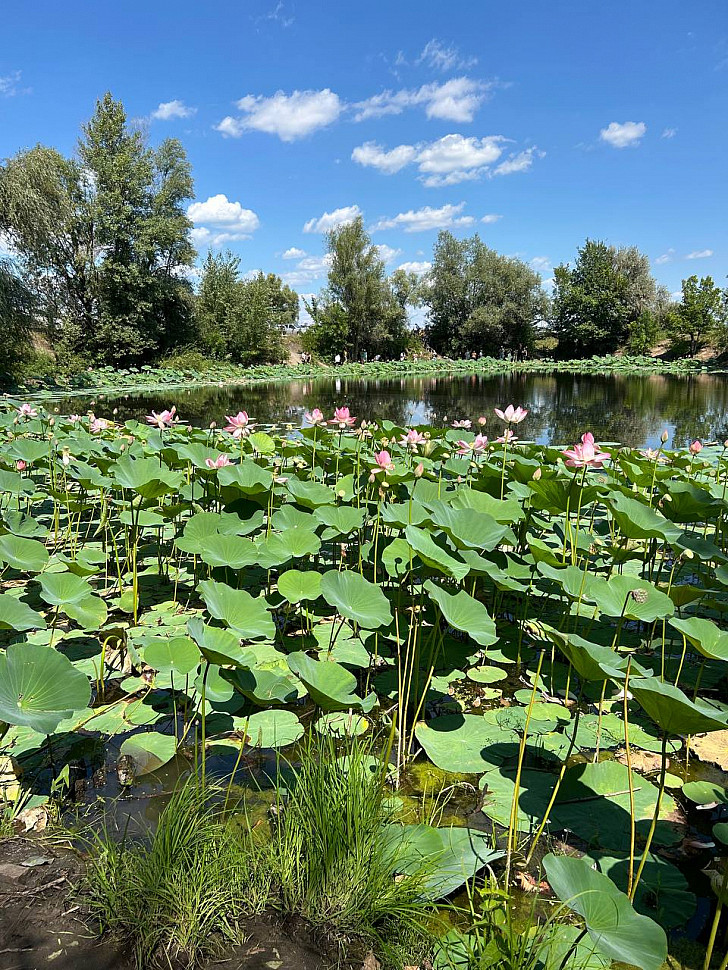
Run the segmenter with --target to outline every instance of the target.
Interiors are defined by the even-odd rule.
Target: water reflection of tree
[[[220,424],[226,414],[244,410],[260,422],[301,424],[304,412],[318,406],[326,413],[345,403],[358,418],[391,420],[398,424],[417,423],[443,424],[457,419],[487,417],[486,431],[492,438],[499,427],[492,408],[512,403],[530,408],[529,419],[520,429],[521,436],[560,443],[573,441],[588,429],[599,439],[637,445],[656,441],[664,427],[669,429],[674,446],[684,446],[696,437],[722,440],[728,436],[728,380],[721,375],[702,375],[686,378],[658,375],[648,377],[602,376],[580,374],[522,375],[438,377],[428,376],[394,380],[293,381],[251,385],[216,386],[165,390],[152,394],[97,398],[93,406],[97,414],[108,416],[116,406],[122,421],[176,403],[183,418],[196,425]],[[62,411],[83,413],[89,409],[92,398],[78,397],[56,402]]]

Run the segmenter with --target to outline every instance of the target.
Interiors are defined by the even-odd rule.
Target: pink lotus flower
[[[229,456],[224,453],[220,453],[216,459],[206,458],[205,461],[207,468],[212,469],[218,469],[230,465],[231,463]]]
[[[355,425],[356,418],[350,415],[350,411],[348,407],[335,408],[334,417],[328,423],[332,425],[337,425],[341,429]]]
[[[518,424],[523,421],[529,412],[525,409],[519,406],[508,405],[504,411],[498,408],[494,408],[496,415],[502,420],[509,424]]]
[[[496,439],[496,443],[506,444],[515,443],[518,439],[509,426],[504,431],[502,435]]]
[[[593,434],[587,432],[581,436],[581,444],[577,444],[571,449],[567,449],[561,452],[569,459],[565,463],[568,467],[579,468],[588,468],[601,469],[604,462],[611,457],[610,453],[599,451],[599,446],[595,446]]]
[[[452,422],[452,427],[462,429],[470,429],[472,422],[468,419],[461,420],[457,420]]]
[[[173,405],[170,411],[166,409],[159,413],[152,410],[152,413],[146,417],[147,423],[154,425],[161,430],[171,427],[178,419],[176,415],[176,406]]]
[[[106,419],[98,418],[91,414],[90,419],[90,431],[93,433],[97,433],[108,429],[113,424]]]
[[[232,416],[226,415],[228,423],[224,430],[232,434],[234,438],[239,439],[250,434],[250,423],[248,414],[244,411],[239,411],[237,415]]]
[[[326,425],[326,420],[322,412],[319,408],[314,408],[310,413],[306,412],[304,416],[306,421],[311,425],[315,427],[320,427]]]
[[[73,414],[68,416],[68,420],[74,424],[79,422],[83,419],[80,415],[76,414]]]
[[[16,463],[16,470],[20,472],[24,471],[27,467],[27,463],[23,460],[18,460]]]
[[[426,440],[423,434],[415,429],[409,429],[406,434],[400,437],[399,442],[401,445],[416,450],[417,446],[426,442]]]
[[[702,443],[696,439],[690,444],[689,449],[690,453],[694,456],[698,454],[702,451],[703,447]]]
[[[640,450],[640,455],[646,459],[660,463],[665,463],[667,459],[659,450],[651,448],[647,448],[641,451]]]
[[[464,440],[457,441],[458,449],[457,453],[462,456],[467,456],[472,453],[480,455],[487,449],[488,443],[488,437],[482,434],[478,434],[472,442],[467,442]]]
[[[374,454],[374,459],[378,467],[373,470],[373,474],[377,474],[381,472],[386,472],[394,470],[394,465],[390,453],[386,449]]]
[[[30,418],[36,417],[38,413],[36,409],[32,407],[29,403],[24,403],[18,407],[18,414],[23,417]]]
[[[478,419],[478,423],[482,428],[487,422],[487,420],[485,416],[480,416]]]

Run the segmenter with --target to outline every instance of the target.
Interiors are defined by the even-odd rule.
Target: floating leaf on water
[[[153,772],[167,763],[175,756],[177,744],[174,736],[161,734],[157,732],[143,732],[131,736],[122,743],[120,750],[122,755],[131,758],[134,768],[134,773],[140,776]]]

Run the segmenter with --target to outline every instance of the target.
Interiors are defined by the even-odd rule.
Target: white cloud
[[[713,250],[709,249],[703,249],[690,252],[691,253],[686,254],[685,258],[690,260],[708,258],[713,256]]]
[[[397,269],[402,270],[408,273],[414,273],[417,275],[423,275],[431,269],[432,263],[428,261],[406,261],[398,266]]]
[[[542,158],[546,154],[535,146],[529,148],[514,154],[502,162],[494,169],[493,174],[497,176],[507,175],[525,172],[531,168],[534,158]]]
[[[242,278],[246,280],[253,280],[264,272],[260,269],[251,269],[242,274]]]
[[[283,274],[283,279],[288,285],[295,286],[309,285],[326,276],[332,261],[330,254],[326,254],[320,257],[306,256],[299,261],[293,270]]]
[[[361,165],[373,167],[386,174],[392,174],[411,164],[417,164],[422,183],[428,187],[440,187],[476,179],[490,172],[490,168],[502,155],[505,138],[499,134],[481,138],[464,136],[460,134],[449,134],[433,142],[414,145],[401,145],[389,150],[374,142],[367,142],[353,150],[352,159]],[[522,171],[529,168],[537,149],[533,148],[514,157],[508,164],[512,171]]]
[[[437,208],[426,206],[416,210],[409,210],[392,217],[385,217],[377,221],[371,228],[372,232],[388,229],[401,229],[407,232],[416,232],[437,229],[460,228],[470,226],[475,222],[474,217],[461,215],[465,202],[457,204],[447,204]]]
[[[231,137],[239,137],[246,131],[254,130],[276,135],[285,142],[295,141],[331,124],[338,119],[344,107],[337,94],[327,88],[322,90],[295,90],[289,95],[280,90],[270,97],[248,95],[237,102],[236,106],[243,114],[239,117],[226,116],[215,128],[224,135]]]
[[[220,231],[201,226],[192,229],[190,235],[195,246],[200,249],[205,248],[217,248],[233,242],[250,239],[250,234],[238,232]]]
[[[670,298],[675,302],[681,302],[683,295],[681,290],[679,291],[674,291],[670,293]]]
[[[531,258],[529,265],[535,271],[539,273],[550,273],[552,266],[552,262],[548,257],[542,256]]]
[[[501,214],[490,213],[483,216],[480,221],[485,224],[494,224],[502,218]]]
[[[13,258],[16,254],[9,237],[8,234],[0,231],[0,257],[4,257]]]
[[[357,204],[336,209],[331,212],[324,212],[322,216],[308,220],[302,229],[306,233],[325,233],[342,225],[353,221],[362,214],[361,210]]]
[[[666,127],[662,132],[661,137],[665,139],[670,139],[674,137],[677,133],[678,129],[675,127]]]
[[[282,258],[286,260],[294,259],[298,259],[302,258],[306,256],[306,252],[299,248],[295,247],[291,247],[282,253]]]
[[[167,102],[163,102],[151,113],[150,118],[153,120],[162,120],[185,119],[193,116],[198,112],[196,108],[188,106],[181,100],[174,100]]]
[[[446,45],[434,38],[428,42],[415,62],[418,65],[425,64],[431,68],[445,72],[455,69],[467,69],[477,65],[477,57],[462,57],[457,47],[451,44]]]
[[[495,82],[486,82],[465,77],[459,77],[443,82],[432,82],[416,89],[386,90],[352,106],[355,111],[354,121],[361,121],[386,115],[398,115],[408,108],[418,106],[424,107],[427,117],[460,122],[471,122],[478,108],[495,86]]]
[[[671,261],[674,257],[675,252],[674,248],[669,248],[666,252],[662,254],[653,261],[657,265],[662,265],[667,263]]]
[[[612,122],[605,128],[601,129],[600,134],[600,139],[615,148],[621,149],[638,145],[642,138],[646,134],[647,127],[644,122],[638,122],[629,121],[622,123]]]
[[[31,93],[31,88],[27,88],[21,87],[22,72],[18,70],[0,77],[0,96],[5,97],[12,97],[18,95],[23,95]]]
[[[222,193],[208,198],[205,202],[194,202],[187,208],[187,215],[195,224],[207,224],[229,232],[249,234],[256,230],[260,224],[257,214],[252,210],[243,208],[239,202],[232,202]]]
[[[391,263],[395,258],[401,254],[401,249],[394,248],[386,244],[377,245],[378,254],[385,264]]]

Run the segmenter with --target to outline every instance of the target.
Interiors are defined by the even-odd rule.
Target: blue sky
[[[711,275],[723,286],[728,269],[728,6],[724,0],[618,0],[604,4],[579,0],[474,0],[317,3],[268,0],[144,0],[4,0],[0,36],[0,157],[41,141],[71,153],[81,124],[107,89],[123,101],[130,116],[145,120],[152,143],[171,135],[182,139],[194,168],[196,199],[191,209],[198,249],[227,245],[240,255],[244,268],[279,272],[302,293],[316,292],[325,279],[323,229],[359,210],[392,270],[401,265],[425,269],[439,228],[479,235],[499,252],[520,256],[549,279],[553,265],[570,259],[586,236],[639,247],[650,256],[657,279],[675,292],[688,274]]]

